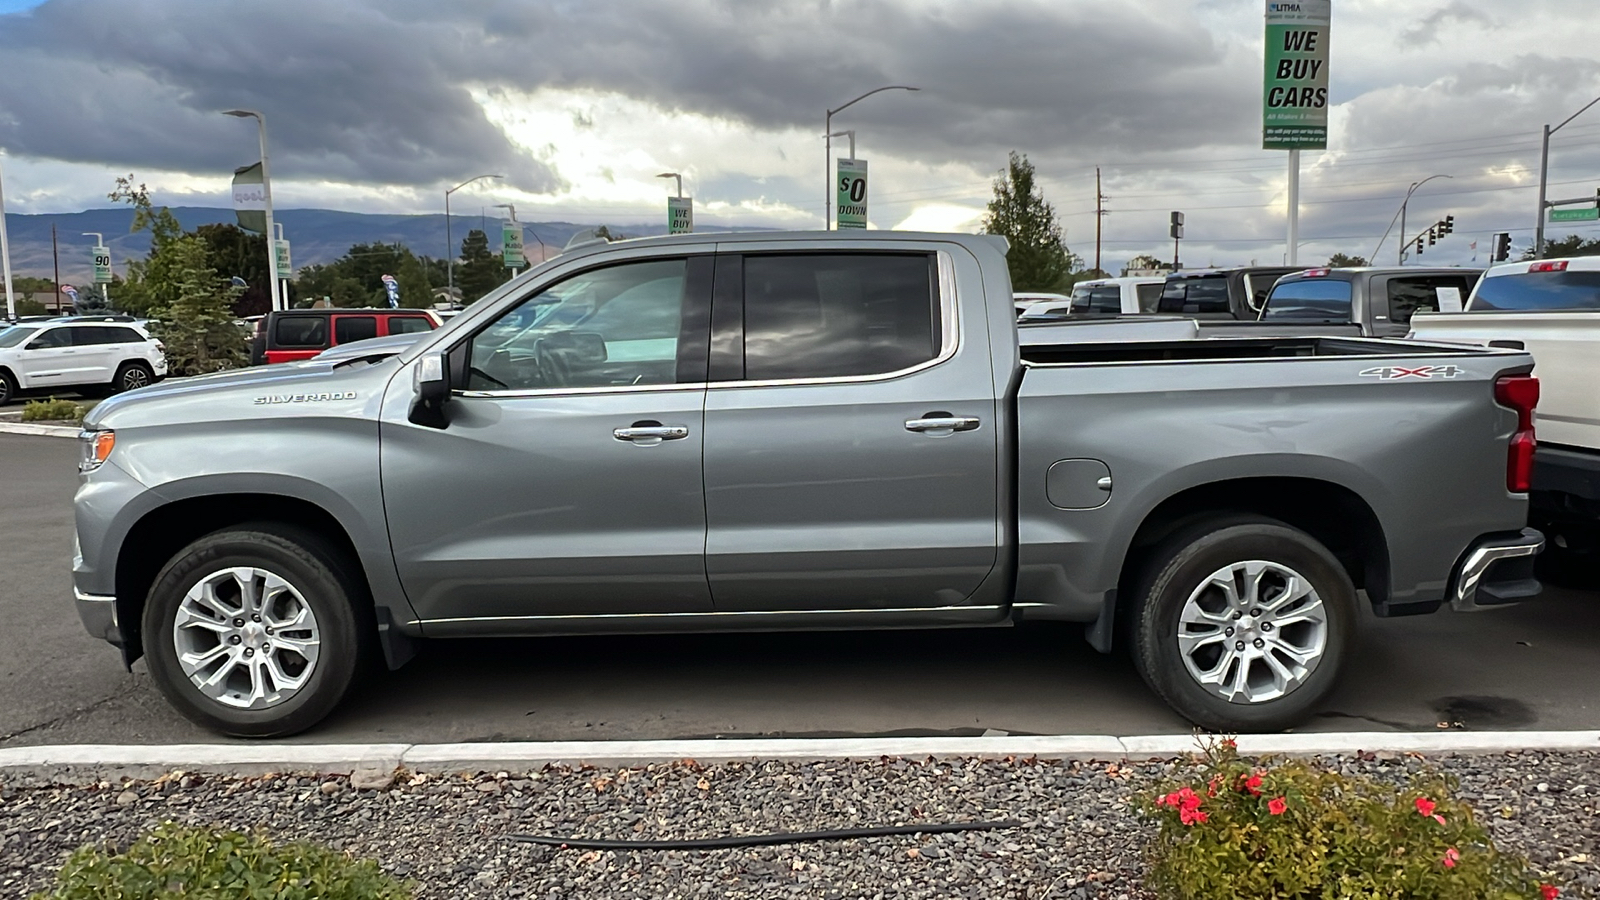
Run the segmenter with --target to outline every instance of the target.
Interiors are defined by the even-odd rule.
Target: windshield
[[[1469,307],[1473,310],[1511,310],[1600,311],[1600,271],[1560,271],[1522,274],[1483,278]]]
[[[1350,321],[1352,287],[1349,281],[1325,279],[1308,279],[1292,282],[1279,282],[1272,290],[1261,313],[1261,320],[1291,320],[1322,323],[1341,323]]]
[[[0,330],[0,348],[7,348],[19,345],[39,330],[37,327],[11,326]]]

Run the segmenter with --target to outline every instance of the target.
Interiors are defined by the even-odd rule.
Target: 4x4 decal
[[[1438,378],[1453,378],[1462,373],[1461,367],[1454,365],[1425,365],[1417,367],[1383,366],[1365,369],[1358,374],[1363,377],[1372,377],[1382,380],[1395,380],[1409,378],[1429,379]]]

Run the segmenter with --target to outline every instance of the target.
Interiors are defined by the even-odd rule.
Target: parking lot
[[[1075,627],[1031,626],[1025,629],[509,640],[434,643],[400,672],[375,674],[326,723],[296,739],[308,742],[626,739],[767,735],[962,735],[994,730],[1016,733],[1176,733],[1189,728],[1146,689],[1125,656],[1094,653]],[[1534,603],[1476,615],[1449,614],[1385,621],[1367,618],[1344,684],[1306,730],[1600,729],[1600,594],[1551,588]],[[79,742],[181,742],[213,739],[177,716],[159,696],[140,662],[127,674],[113,649],[85,636],[70,601],[71,497],[75,485],[73,443],[59,438],[0,436],[0,650],[0,746]]]

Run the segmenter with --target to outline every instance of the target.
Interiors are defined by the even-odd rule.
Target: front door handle
[[[685,439],[689,434],[689,427],[679,425],[663,425],[659,422],[647,420],[633,423],[630,427],[617,428],[613,430],[613,437],[618,440],[646,445],[656,444],[663,441]]]
[[[906,430],[915,432],[928,433],[940,432],[944,433],[969,431],[977,429],[982,422],[978,417],[964,416],[955,416],[945,413],[931,413],[922,418],[906,420],[905,425]]]

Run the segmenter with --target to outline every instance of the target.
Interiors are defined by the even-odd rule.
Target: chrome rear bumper
[[[1538,594],[1541,586],[1533,574],[1533,560],[1544,548],[1544,536],[1535,529],[1525,528],[1518,537],[1500,536],[1480,540],[1461,558],[1450,594],[1451,608],[1457,612],[1474,611],[1511,604]]]

